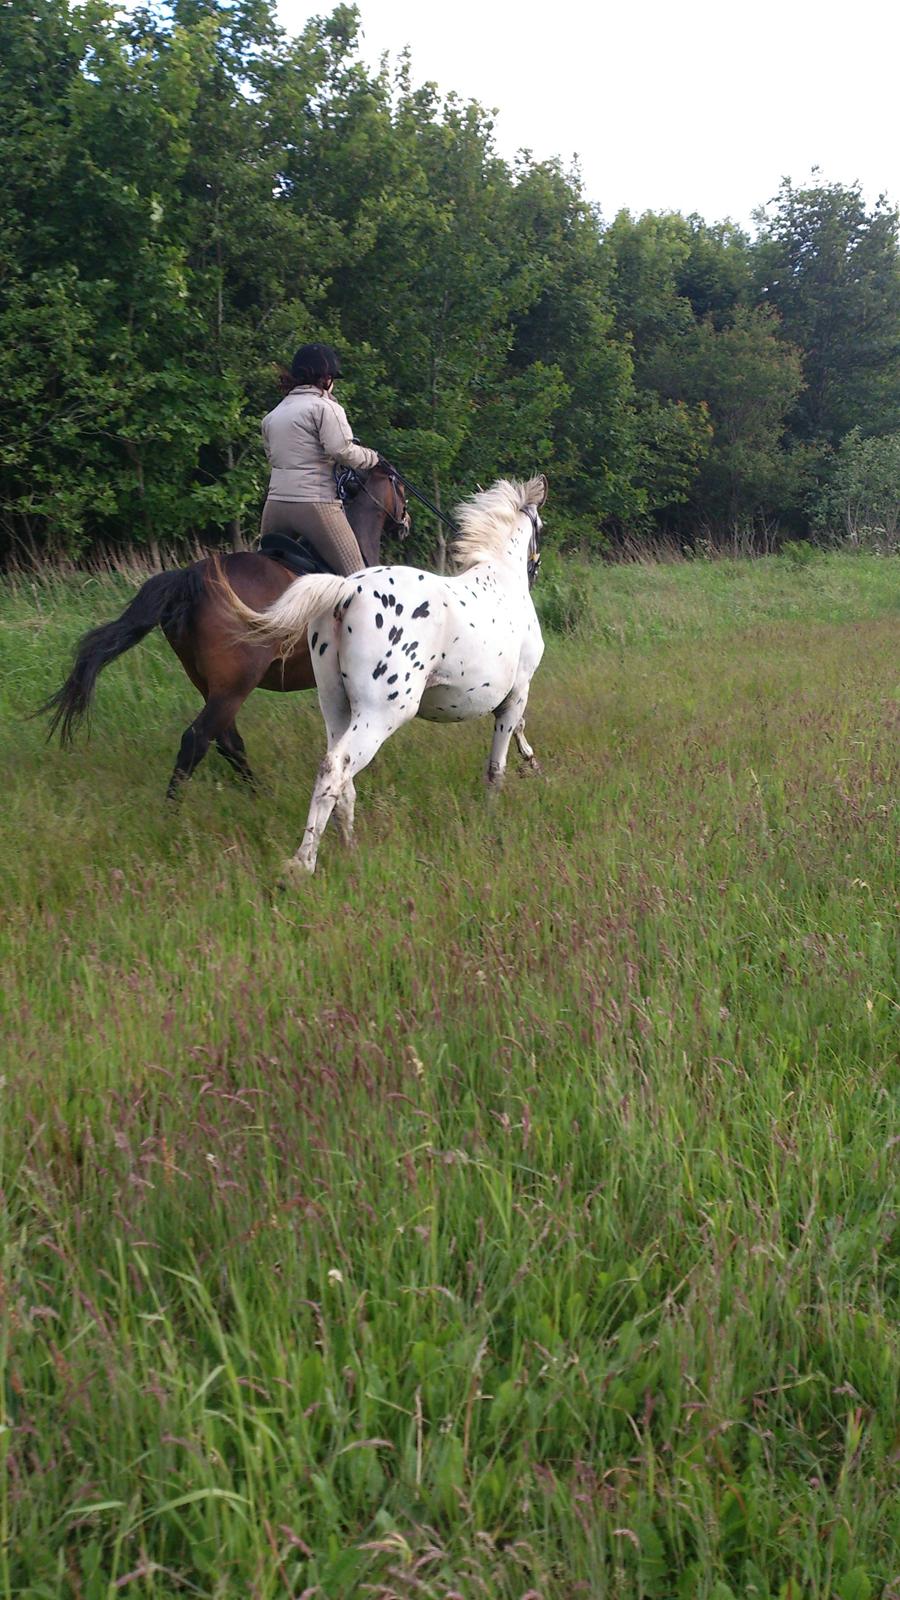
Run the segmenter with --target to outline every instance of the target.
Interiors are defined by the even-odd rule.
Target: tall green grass
[[[272,893],[280,859],[299,840],[322,739],[314,698],[254,696],[240,722],[266,791],[255,803],[211,756],[173,814],[161,795],[195,696],[161,637],[151,637],[101,679],[92,742],[61,753],[22,715],[62,678],[75,637],[122,606],[129,587],[109,577],[13,584],[2,598],[2,687],[7,766],[0,844],[4,985],[0,1328],[5,1376],[0,1456],[0,1597],[446,1597],[858,1600],[896,1594],[900,1559],[897,1306],[898,786],[900,572],[887,560],[827,557],[802,570],[780,561],[562,571],[574,632],[553,637],[534,688],[528,728],[545,776],[517,778],[492,807],[481,792],[488,727],[411,727],[390,741],[359,785],[357,852],[326,835],[315,880],[286,896]]]

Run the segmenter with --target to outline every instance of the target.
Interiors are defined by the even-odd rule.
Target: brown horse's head
[[[366,473],[357,474],[359,487],[353,498],[346,503],[346,512],[359,544],[365,563],[370,566],[378,564],[381,559],[381,541],[383,534],[402,539],[409,533],[410,522],[405,492],[399,478],[387,467],[379,464]]]

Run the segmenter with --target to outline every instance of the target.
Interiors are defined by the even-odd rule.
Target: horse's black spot
[[[394,684],[397,680],[399,674],[395,673],[387,678],[387,683],[390,685]]]
[[[313,633],[311,640],[311,649],[315,649],[319,636],[317,631]]]
[[[377,613],[375,619],[375,624],[377,628],[381,629],[383,626],[383,617],[381,613]]]
[[[418,576],[418,581],[424,581],[424,578],[425,574],[421,572]]]
[[[404,681],[406,682],[408,681],[410,677],[410,673],[408,671],[405,675],[405,677]]]
[[[362,593],[362,585],[358,585],[357,588],[357,593]]]
[[[489,681],[485,681],[482,685],[482,687],[489,687],[490,685]]]
[[[425,601],[415,608],[412,614],[413,618],[426,617],[429,615],[429,603]]]
[[[395,613],[398,617],[402,614],[403,608],[403,604],[397,601]]]
[[[352,594],[346,598],[343,603],[343,609],[345,613],[351,603],[353,598]]]
[[[392,644],[398,643],[402,636],[403,632],[403,628],[400,626],[393,625],[389,631],[389,638]]]
[[[396,699],[399,691],[394,690],[388,697],[388,701],[392,701]]]
[[[328,647],[328,641],[324,641],[319,647],[319,653],[320,657],[324,655],[325,652]]]
[[[373,679],[377,680],[381,676],[387,671],[387,664],[384,660],[378,662],[372,673]]]

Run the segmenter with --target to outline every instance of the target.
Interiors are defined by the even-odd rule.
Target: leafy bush
[[[835,455],[829,480],[813,507],[813,526],[818,538],[826,543],[838,538],[854,547],[880,551],[897,551],[900,547],[900,431],[866,439],[856,427],[842,441]]]
[[[783,544],[779,553],[795,570],[801,570],[810,566],[816,555],[815,547],[806,541],[793,541],[789,540]]]
[[[591,588],[589,574],[584,567],[565,562],[559,555],[552,552],[543,556],[539,576],[533,592],[534,601],[542,628],[550,633],[565,634],[574,632],[588,620],[591,608]]]

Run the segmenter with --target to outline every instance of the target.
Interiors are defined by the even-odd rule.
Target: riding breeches
[[[261,534],[280,532],[305,539],[322,559],[338,574],[347,575],[363,568],[365,564],[360,548],[340,501],[325,502],[284,501],[267,498],[261,518]]]

